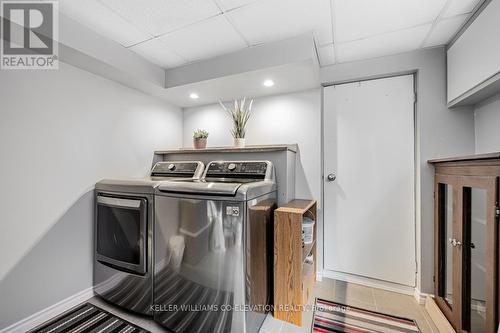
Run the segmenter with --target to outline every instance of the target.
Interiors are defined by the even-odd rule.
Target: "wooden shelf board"
[[[304,247],[302,249],[302,263],[304,263],[306,258],[311,252],[315,245],[316,241],[317,240],[312,240],[314,241],[310,244],[304,245]],[[316,258],[313,259],[316,260]]]
[[[461,156],[455,157],[441,158],[429,160],[428,163],[432,164],[450,162],[467,161],[488,160],[496,159],[500,159],[500,152],[495,152],[493,153],[481,154],[471,155]]]
[[[277,209],[278,211],[294,213],[303,214],[309,210],[314,204],[315,206],[315,202],[314,200],[302,199],[295,199],[286,204],[285,204]]]
[[[265,152],[286,151],[290,151],[296,153],[298,150],[298,144],[277,144],[275,145],[250,145],[242,148],[230,147],[231,146],[223,147],[208,147],[204,149],[184,148],[164,150],[155,151],[155,155],[165,155],[195,153],[231,153],[254,152]]]

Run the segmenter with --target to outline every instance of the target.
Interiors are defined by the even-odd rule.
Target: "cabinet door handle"
[[[458,247],[462,246],[462,242],[454,238],[452,239],[453,238],[449,238],[449,242],[453,247],[457,247],[458,245]]]

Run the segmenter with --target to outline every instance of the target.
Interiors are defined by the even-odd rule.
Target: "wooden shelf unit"
[[[314,285],[316,281],[316,267],[317,253],[316,249],[317,229],[317,201],[296,199],[276,209],[274,214],[274,318],[282,320],[302,327],[302,308],[307,304]],[[302,222],[304,217],[309,217],[315,221],[313,232],[313,243],[302,246]],[[309,254],[313,254],[314,260],[313,264],[306,263],[305,259]]]

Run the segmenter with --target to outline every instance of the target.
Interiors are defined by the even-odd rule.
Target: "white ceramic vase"
[[[242,148],[245,147],[245,138],[234,138],[234,147],[238,148]]]

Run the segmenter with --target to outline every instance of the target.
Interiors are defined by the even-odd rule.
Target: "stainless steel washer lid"
[[[160,184],[157,188],[157,194],[166,193],[172,193],[202,196],[222,196],[238,200],[247,200],[272,191],[276,190],[274,171],[272,163],[268,161],[213,161],[208,164],[204,174],[200,181],[173,181]]]
[[[158,186],[158,190],[161,192],[182,193],[191,194],[208,195],[235,196],[242,183],[232,183],[212,182],[196,181],[190,182],[172,181],[170,182],[165,182]]]

